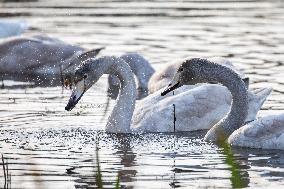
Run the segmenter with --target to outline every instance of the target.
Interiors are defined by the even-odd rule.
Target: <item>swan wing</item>
[[[53,72],[58,72],[59,70],[58,66],[61,61],[73,55],[77,51],[82,51],[82,48],[68,44],[52,38],[45,36],[38,36],[26,36],[11,38],[3,41],[0,45],[1,55],[2,53],[0,64],[1,71],[8,73],[18,73],[29,74]]]
[[[176,110],[175,112],[176,116],[176,124],[175,131],[191,131],[211,128],[215,124],[228,112],[231,101],[231,95],[225,87],[218,85],[202,85],[190,90],[184,88],[183,91],[173,96],[169,96],[163,99],[156,97],[161,94],[159,90],[157,96],[149,96],[137,104],[132,121],[132,125],[135,129],[146,132],[174,132],[173,119],[174,121],[173,112],[173,104],[175,104]]]

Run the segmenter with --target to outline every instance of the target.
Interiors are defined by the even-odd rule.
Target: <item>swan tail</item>
[[[248,114],[246,119],[245,122],[249,122],[255,120],[258,112],[261,108],[269,95],[271,94],[272,90],[271,86],[266,88],[262,88],[253,90],[254,91],[249,91],[249,103]]]
[[[105,47],[99,47],[101,48],[97,48],[90,50],[86,51],[81,54],[80,54],[78,58],[83,60],[88,59],[88,58],[97,56],[104,48],[105,50]]]
[[[264,87],[266,88],[262,88],[256,89],[252,91],[255,96],[258,97],[255,99],[258,99],[260,101],[261,105],[262,106],[264,102],[265,102],[267,98],[271,93],[273,91],[272,87]]]
[[[255,94],[258,96],[266,96],[270,95],[270,94],[273,90],[273,88],[271,87],[266,87],[262,88],[254,89],[253,92]]]
[[[242,78],[242,79],[244,82],[247,88],[249,88],[249,77],[244,77],[246,78]]]

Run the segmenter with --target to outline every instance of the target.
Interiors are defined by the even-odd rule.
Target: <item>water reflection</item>
[[[108,159],[104,159],[104,156],[99,156],[98,160],[95,154],[92,159],[85,160],[79,164],[90,164],[90,170],[91,174],[87,175],[86,172],[77,173],[76,170],[83,167],[79,166],[68,168],[67,173],[68,174],[75,177],[80,177],[74,180],[76,188],[81,188],[84,186],[93,187],[97,187],[98,185],[96,177],[96,174],[98,174],[97,168],[98,164],[96,161],[99,160],[100,164],[109,163],[111,167],[115,167],[109,170],[105,170],[102,168],[100,168],[102,176],[102,185],[107,188],[114,185],[116,181],[116,176],[119,177],[121,187],[130,189],[134,188],[132,182],[135,178],[137,171],[135,168],[137,166],[135,158],[136,158],[136,153],[133,152],[131,146],[131,138],[129,139],[129,135],[121,134],[108,134],[107,136],[109,141],[114,144],[110,147],[115,149],[115,152],[111,155],[119,159],[114,162]],[[100,147],[100,136],[99,134],[96,136],[98,151],[93,151],[94,154],[99,153],[104,149]]]
[[[176,174],[183,172],[183,170],[178,168],[176,168],[176,161],[175,163],[176,159],[177,148],[176,144],[178,144],[178,136],[177,138],[176,133],[174,133],[175,137],[174,141],[173,142],[173,148],[174,150],[172,158],[173,160],[173,167],[172,165],[173,169],[172,170],[173,174],[173,178],[172,183],[171,181],[169,185],[173,188],[178,188],[180,187],[179,182],[176,178]],[[175,125],[175,122],[174,123]]]
[[[111,137],[113,138],[114,136],[116,141],[117,140],[118,141],[117,150],[114,154],[114,155],[119,157],[121,159],[120,164],[124,166],[119,171],[119,176],[122,182],[132,182],[135,177],[137,172],[138,171],[133,168],[136,166],[136,153],[133,152],[131,145],[131,137],[130,140],[129,140],[127,135],[121,134],[115,134]]]
[[[51,77],[43,77],[37,76],[36,78],[32,76],[26,75],[20,75],[15,78],[11,76],[6,76],[5,74],[1,74],[1,88],[4,89],[6,88],[11,89],[15,89],[19,88],[20,89],[26,87],[41,87],[45,88],[46,87],[50,87],[63,86],[63,85],[60,79]],[[12,82],[10,81],[14,81],[13,85],[10,85],[9,82]],[[8,83],[9,84],[7,86],[6,83]],[[20,84],[17,84],[18,83]]]
[[[246,171],[250,168],[248,165],[248,161],[241,156],[239,156],[234,153],[232,148],[231,145],[225,142],[222,143],[218,145],[221,147],[222,147],[221,152],[225,157],[225,163],[229,166],[229,170],[231,173],[230,181],[233,188],[243,188],[248,186],[250,181],[248,172]]]
[[[95,187],[96,157],[95,141],[99,140],[99,153],[104,186],[113,188],[118,174],[123,188],[151,187],[155,188],[202,187],[207,187],[211,186],[240,188],[250,186],[268,186],[271,181],[282,183],[284,175],[284,154],[276,151],[268,151],[233,148],[225,145],[218,147],[198,139],[203,138],[204,133],[149,134],[137,135],[123,135],[109,134],[91,129],[74,128],[42,129],[32,129],[2,130],[0,138],[2,146],[7,146],[1,149],[5,154],[9,153],[10,171],[12,175],[12,183],[16,185],[24,181],[28,177],[32,177],[31,184],[36,180],[45,188],[47,181],[56,177],[58,183],[66,183],[67,178],[76,188]]]

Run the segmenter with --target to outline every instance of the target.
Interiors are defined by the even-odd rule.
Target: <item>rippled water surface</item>
[[[8,161],[12,180],[12,188],[80,188],[95,187],[96,153],[96,141],[98,141],[99,152],[104,184],[107,188],[113,188],[118,174],[123,188],[221,188],[240,187],[279,188],[284,187],[284,152],[222,147],[207,143],[202,140],[204,132],[168,134],[120,135],[108,134],[103,131],[107,119],[102,115],[106,104],[106,79],[102,78],[100,82],[84,95],[77,108],[70,112],[63,111],[70,92],[65,90],[62,94],[61,87],[52,87],[46,88],[29,86],[16,87],[23,84],[12,81],[3,81],[6,87],[0,90],[0,133],[0,151]],[[221,56],[228,57],[250,77],[254,87],[272,86],[274,90],[259,115],[283,112],[284,72],[284,2],[280,0],[255,1],[251,0],[230,1],[218,0],[207,0],[197,1],[193,0],[175,1],[165,0],[141,1],[99,0],[34,1],[0,1],[0,16],[6,19],[26,19],[32,26],[28,33],[36,33],[41,32],[87,48],[106,46],[103,55],[118,55],[126,52],[137,51],[144,55],[156,69],[175,59],[187,57],[200,57]],[[4,183],[2,170],[0,170],[0,184]]]

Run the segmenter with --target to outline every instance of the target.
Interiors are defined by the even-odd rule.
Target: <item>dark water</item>
[[[12,181],[12,188],[84,188],[95,186],[96,154],[96,141],[100,141],[98,145],[104,184],[108,188],[113,188],[118,174],[121,180],[121,185],[125,188],[215,188],[245,187],[260,188],[284,188],[284,152],[235,148],[231,149],[207,143],[202,140],[204,132],[176,134],[116,135],[103,132],[106,120],[102,113],[106,102],[105,78],[88,92],[74,111],[70,112],[63,111],[70,92],[65,90],[62,95],[60,87],[43,88],[39,87],[8,87],[19,85],[11,81],[4,81],[6,88],[0,90],[0,133],[0,151],[8,160]],[[284,58],[284,2],[275,0],[259,1],[221,1],[212,0],[196,1],[192,0],[178,1],[135,1],[105,0],[97,1],[85,0],[77,1],[73,0],[51,1],[0,1],[0,16],[6,19],[25,19],[33,26],[27,33],[44,33],[87,48],[106,46],[105,55],[117,55],[127,52],[138,51],[150,60],[156,69],[178,58],[220,56],[228,57],[250,77],[254,87],[272,86],[274,90],[259,115],[283,112],[284,72],[283,62]],[[0,185],[5,182],[0,169]]]

